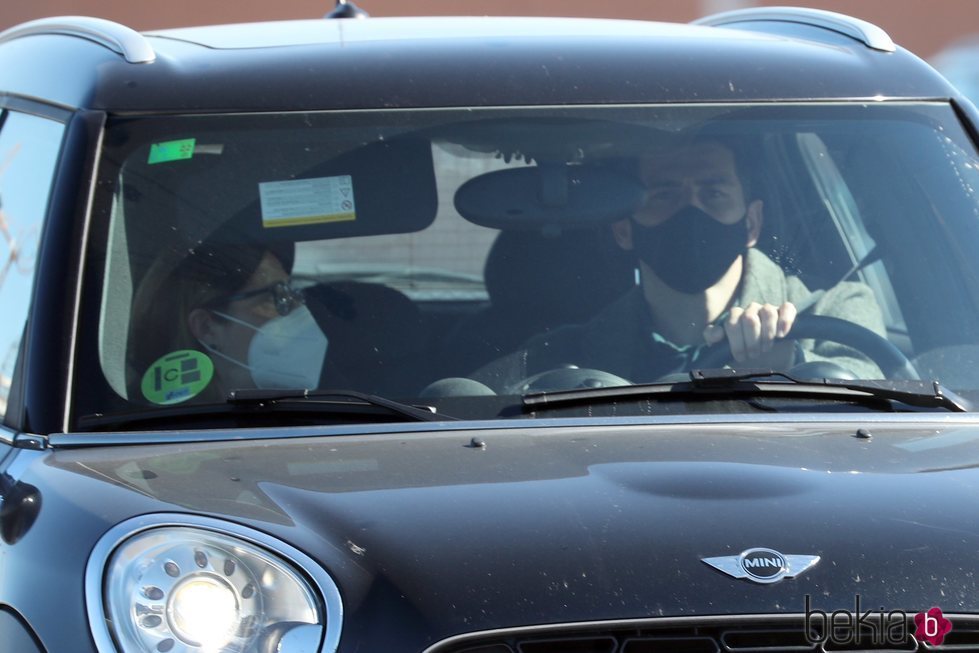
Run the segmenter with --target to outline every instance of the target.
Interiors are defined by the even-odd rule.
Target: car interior
[[[353,388],[390,396],[415,397],[438,379],[461,377],[520,348],[529,337],[569,324],[585,323],[637,282],[636,260],[615,245],[608,224],[629,216],[645,192],[628,163],[641,149],[691,131],[745,144],[738,156],[753,193],[765,202],[765,222],[758,248],[816,292],[848,279],[870,285],[884,316],[889,343],[917,365],[921,378],[943,377],[966,388],[977,388],[979,289],[976,264],[966,243],[977,243],[976,229],[962,217],[976,212],[974,156],[964,136],[957,138],[940,106],[922,105],[887,108],[892,118],[862,125],[858,117],[867,107],[805,108],[740,107],[721,116],[717,107],[687,116],[680,110],[559,111],[550,116],[492,113],[487,117],[392,115],[385,118],[282,115],[268,121],[239,116],[208,120],[126,119],[111,126],[101,210],[105,269],[98,285],[98,360],[107,382],[98,402],[121,405],[142,400],[131,390],[141,374],[128,357],[132,298],[149,266],[161,257],[174,258],[212,237],[295,244],[294,278],[303,280],[307,303],[330,342],[321,386]],[[353,179],[356,217],[279,226],[268,223],[259,187],[266,182],[343,178]],[[194,138],[192,156],[159,162],[148,153],[154,145]],[[941,289],[955,285],[954,297],[971,297],[973,302],[949,302]],[[923,267],[918,259],[942,262]]]

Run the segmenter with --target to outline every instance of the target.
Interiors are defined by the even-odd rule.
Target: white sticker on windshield
[[[355,220],[356,216],[351,175],[259,183],[260,196],[263,226],[267,228]]]

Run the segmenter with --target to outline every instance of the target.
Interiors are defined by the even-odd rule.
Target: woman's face
[[[274,284],[289,281],[289,276],[276,256],[267,251],[256,269],[244,285],[234,293],[232,297],[247,296],[232,299],[211,309],[194,308],[189,317],[190,329],[197,339],[212,349],[230,358],[243,363],[248,360],[249,345],[258,328],[279,315],[272,290]],[[213,360],[217,374],[226,389],[255,387],[250,374],[246,368],[215,356]],[[235,319],[230,320],[218,315],[215,311]],[[238,320],[256,328],[250,328],[233,320]]]

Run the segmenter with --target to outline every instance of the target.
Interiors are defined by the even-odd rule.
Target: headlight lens
[[[167,612],[172,630],[182,641],[205,648],[219,648],[230,642],[236,636],[238,627],[242,622],[241,607],[237,593],[230,587],[218,579],[206,577],[190,578],[174,588],[172,598],[167,608]]]
[[[140,532],[120,544],[106,565],[104,591],[105,614],[118,647],[123,653],[244,653],[261,650],[279,650],[276,641],[292,628],[323,625],[319,599],[308,582],[291,565],[262,547],[226,534],[192,527],[166,526]]]

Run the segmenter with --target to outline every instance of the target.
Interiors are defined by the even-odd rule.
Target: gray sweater
[[[615,301],[589,322],[581,325],[566,326],[532,338],[520,350],[481,369],[472,377],[499,390],[533,374],[569,365],[606,371],[637,383],[653,382],[668,374],[685,371],[695,367],[699,348],[675,345],[653,331],[652,322],[641,288],[637,286]],[[749,249],[746,258],[744,275],[734,306],[745,306],[751,302],[778,305],[789,301],[808,314],[841,318],[867,328],[882,336],[885,332],[882,315],[871,289],[862,283],[842,282],[824,292],[812,293],[798,277],[788,275],[761,251]],[[801,358],[796,362],[830,361],[850,370],[860,378],[878,379],[884,377],[878,367],[864,355],[847,346],[830,341],[801,340],[797,349]]]

